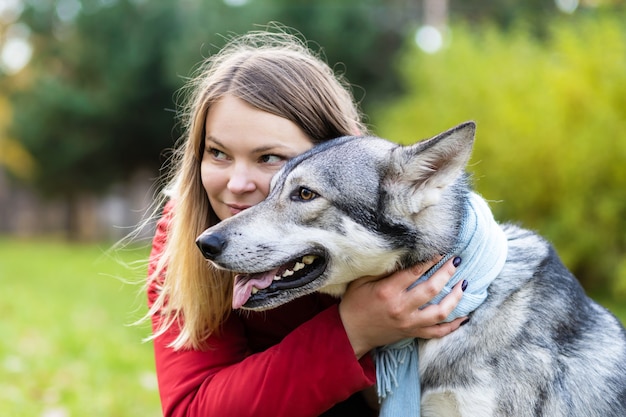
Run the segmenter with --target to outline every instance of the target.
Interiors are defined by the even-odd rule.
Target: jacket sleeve
[[[358,391],[373,385],[376,379],[373,362],[369,354],[357,361],[340,319],[337,306],[333,305],[298,327],[277,344],[262,352],[248,355],[248,344],[242,322],[236,314],[231,314],[218,336],[212,336],[208,341],[209,348],[203,351],[186,349],[176,351],[168,346],[176,337],[181,330],[174,325],[165,333],[154,340],[156,368],[163,411],[165,416],[273,417],[316,416]],[[151,262],[155,261],[165,239],[166,227],[162,224],[158,225]],[[157,289],[149,289],[149,301],[153,301]],[[159,326],[159,315],[154,315],[153,326]]]

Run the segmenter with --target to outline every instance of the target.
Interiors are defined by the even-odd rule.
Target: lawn
[[[149,335],[149,326],[130,326],[146,312],[145,296],[141,289],[141,282],[145,277],[145,265],[130,269],[104,253],[107,247],[95,245],[72,245],[55,241],[23,241],[12,239],[0,239],[0,335],[0,415],[15,417],[72,417],[77,416],[104,417],[155,417],[161,414],[156,384],[151,343],[142,343],[143,338]],[[126,264],[147,258],[147,248],[117,252],[118,257]],[[626,321],[626,309],[622,304],[603,303]]]
[[[3,416],[22,417],[68,417],[72,416],[149,417],[161,415],[155,376],[152,345],[141,340],[149,334],[149,326],[130,326],[146,312],[145,297],[138,282],[145,277],[145,267],[129,269],[103,253],[108,247],[95,245],[70,245],[53,241],[22,241],[11,239],[0,239],[0,353],[0,409]],[[117,253],[127,263],[147,257],[147,248]]]

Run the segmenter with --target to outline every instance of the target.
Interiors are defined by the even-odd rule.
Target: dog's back
[[[489,297],[471,316],[470,323],[443,339],[420,342],[420,361],[422,388],[422,416],[535,416],[622,417],[626,415],[626,333],[619,321],[605,309],[587,297],[578,282],[563,265],[552,247],[535,233],[507,224],[504,228],[509,246],[507,261],[502,271],[489,288]]]

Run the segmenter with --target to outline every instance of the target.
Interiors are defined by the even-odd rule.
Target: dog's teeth
[[[277,281],[281,279],[283,277],[276,275],[273,277],[274,282],[275,281]]]
[[[302,262],[307,265],[309,265],[313,263],[315,261],[316,257],[317,256],[311,255],[307,255],[302,258]]]
[[[282,275],[282,277],[286,277],[290,276],[294,274],[294,271],[287,269]]]
[[[293,271],[298,271],[304,268],[305,266],[305,264],[304,263],[296,262],[295,266],[293,267]]]
[[[253,286],[251,290],[251,294],[253,294],[253,295],[259,292],[259,289]]]

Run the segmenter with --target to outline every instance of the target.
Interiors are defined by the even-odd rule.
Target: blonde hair
[[[160,280],[160,293],[147,315],[163,314],[162,327],[156,330],[153,337],[163,333],[175,322],[181,327],[180,336],[171,344],[175,348],[204,348],[207,337],[218,330],[231,311],[232,287],[232,276],[207,263],[195,245],[195,238],[204,230],[219,221],[210,205],[200,179],[200,165],[204,151],[205,121],[209,107],[226,94],[235,96],[261,110],[286,118],[301,127],[314,144],[338,137],[367,131],[347,83],[339,76],[296,35],[281,30],[277,32],[256,31],[230,40],[223,49],[203,62],[196,75],[187,85],[185,91],[190,92],[182,109],[182,122],[185,130],[182,143],[172,156],[172,171],[164,197],[173,199],[175,203],[165,248],[149,281]]]

